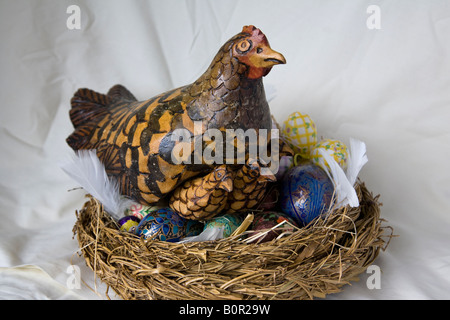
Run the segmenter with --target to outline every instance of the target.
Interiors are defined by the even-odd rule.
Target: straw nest
[[[361,206],[354,208],[346,207],[331,211],[327,219],[318,219],[310,225],[268,242],[249,244],[237,236],[215,241],[184,243],[172,243],[154,240],[145,241],[132,234],[119,231],[118,227],[105,211],[97,200],[91,197],[77,215],[74,231],[79,243],[81,253],[87,264],[108,287],[112,289],[124,299],[311,299],[338,292],[347,284],[357,279],[359,274],[363,272],[387,246],[392,235],[392,227],[382,225],[384,220],[380,218],[380,202],[361,182],[356,187]],[[391,230],[390,235],[385,233],[386,229]]]

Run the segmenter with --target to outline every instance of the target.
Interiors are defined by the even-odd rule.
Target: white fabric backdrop
[[[381,289],[369,289],[365,282],[371,274],[361,274],[362,279],[327,299],[450,299],[450,171],[448,165],[450,144],[450,1],[382,1],[316,1],[312,0],[252,1],[98,1],[0,0],[1,67],[0,105],[0,298],[48,299],[103,299],[105,287],[97,281],[99,296],[78,281],[72,263],[79,268],[81,279],[94,289],[94,275],[76,254],[77,242],[71,238],[76,209],[80,209],[85,200],[83,190],[67,191],[77,186],[57,167],[57,162],[71,152],[64,139],[73,131],[68,114],[70,98],[78,87],[87,87],[104,93],[117,82],[125,85],[140,99],[145,99],[164,91],[192,82],[205,70],[221,45],[248,24],[254,24],[265,33],[274,49],[283,53],[287,60],[286,66],[276,66],[264,80],[271,97],[271,110],[280,123],[294,110],[309,114],[316,122],[320,136],[340,139],[347,143],[351,136],[367,143],[369,161],[360,176],[374,193],[381,194],[382,214],[398,235],[374,263],[381,268]],[[74,4],[81,8],[81,30],[67,29],[67,8]],[[371,29],[366,25],[372,14],[366,11],[371,4],[380,8],[380,29]]]

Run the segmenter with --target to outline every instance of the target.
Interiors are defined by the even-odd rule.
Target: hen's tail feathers
[[[70,147],[75,150],[93,148],[89,143],[91,137],[97,125],[105,116],[111,112],[110,108],[118,102],[128,102],[137,101],[133,94],[122,85],[114,85],[106,95],[84,88],[80,89],[76,92],[71,100],[70,118],[74,126],[75,130],[66,140]]]
[[[133,102],[131,101],[137,101],[137,100],[133,94],[127,89],[123,86],[119,84],[118,84],[114,86],[108,91],[107,96],[109,98],[114,102],[122,100]]]
[[[102,118],[107,112],[107,107],[110,102],[109,96],[85,88],[81,88],[76,92],[71,100],[71,104],[72,108],[70,111],[70,118],[75,128],[76,128],[88,122],[94,121],[98,118]]]
[[[71,100],[71,105],[72,107],[69,113],[72,124],[73,123],[75,130],[66,140],[70,147],[75,150],[86,148],[89,148],[89,141],[96,124],[108,114],[108,106],[110,102],[110,98],[106,95],[102,94],[89,89],[83,88],[77,91]]]

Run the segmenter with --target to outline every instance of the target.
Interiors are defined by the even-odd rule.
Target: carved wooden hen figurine
[[[216,168],[210,173],[204,177],[198,177],[187,181],[182,185],[175,189],[170,199],[169,204],[171,208],[185,218],[195,220],[206,220],[211,218],[220,213],[226,207],[229,192],[233,189],[232,173],[228,169],[225,164]]]
[[[67,142],[74,150],[85,149],[96,149],[98,158],[102,161],[108,174],[119,181],[122,193],[143,204],[150,204],[156,202],[186,180],[202,173],[206,173],[212,170],[211,166],[204,163],[175,163],[172,156],[172,151],[178,142],[172,137],[176,129],[187,129],[191,135],[202,135],[207,129],[216,128],[222,131],[226,129],[271,129],[271,115],[264,91],[262,77],[268,74],[274,65],[285,63],[285,58],[279,53],[271,49],[265,35],[258,29],[252,26],[245,26],[241,32],[233,37],[223,45],[204,74],[192,84],[169,91],[145,101],[138,101],[127,89],[120,85],[113,86],[107,94],[101,94],[88,89],[78,89],[71,101],[70,118],[76,130],[67,138]],[[201,122],[201,132],[195,132],[193,124],[197,121]]]

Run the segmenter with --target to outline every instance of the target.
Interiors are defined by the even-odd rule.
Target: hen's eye
[[[236,51],[241,54],[243,54],[247,52],[251,49],[252,45],[252,42],[249,40],[244,40],[240,42],[236,45]]]

